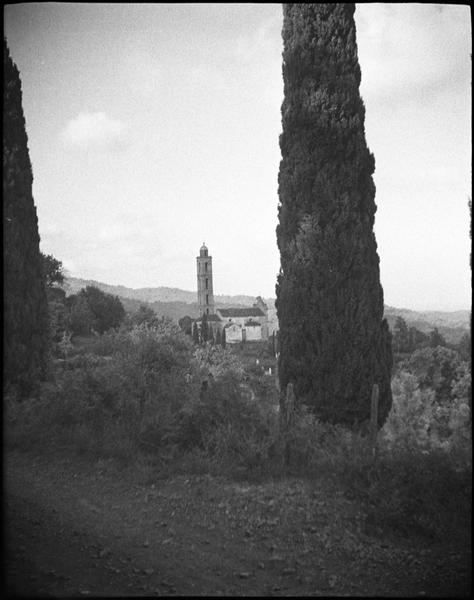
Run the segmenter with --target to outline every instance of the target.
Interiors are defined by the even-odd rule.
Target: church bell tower
[[[204,243],[200,249],[200,255],[196,258],[197,262],[197,278],[198,302],[200,315],[206,314],[210,315],[214,314],[214,299],[213,290],[212,267],[212,257],[208,255],[208,249]]]

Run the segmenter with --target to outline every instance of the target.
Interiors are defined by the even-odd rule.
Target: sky
[[[42,251],[55,256],[71,276],[135,288],[164,286],[196,290],[196,257],[204,241],[213,259],[214,294],[274,296],[279,256],[276,240],[282,99],[282,9],[280,4],[142,4],[26,3],[4,6],[4,31],[12,58],[19,68]],[[471,196],[471,19],[468,5],[367,3],[356,5],[355,18],[362,79],[360,91],[366,107],[366,139],[375,157],[376,212],[375,229],[385,304],[415,310],[457,310],[471,307],[471,284],[468,200]]]

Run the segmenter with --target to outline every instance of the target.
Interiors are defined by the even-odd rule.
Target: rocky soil
[[[376,530],[369,534],[363,525],[364,517],[360,507],[347,491],[327,482],[305,482],[297,479],[260,483],[238,482],[215,477],[178,475],[163,479],[119,468],[103,461],[94,464],[76,457],[10,452],[4,456],[5,575],[8,596],[42,596],[59,597],[213,595],[462,597],[470,594],[471,570],[470,531],[460,535],[456,542],[431,542],[417,538],[393,537]]]

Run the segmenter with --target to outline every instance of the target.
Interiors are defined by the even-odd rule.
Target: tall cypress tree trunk
[[[283,392],[289,382],[293,383],[298,401],[306,404],[323,420],[353,426],[369,419],[372,384],[377,383],[380,391],[379,410],[379,426],[384,422],[391,406],[390,378],[392,362],[390,333],[383,315],[383,293],[379,276],[379,261],[373,228],[375,211],[374,158],[367,148],[364,126],[365,110],[359,91],[360,79],[354,18],[355,4],[284,4],[283,54],[284,100],[282,106],[281,162],[279,176],[279,221],[277,237],[281,258],[281,268],[277,285],[277,307],[280,329],[280,385]]]
[[[4,38],[4,64],[3,175],[4,295],[4,385],[17,385],[21,394],[30,394],[46,371],[49,347],[48,322],[48,312],[45,281],[43,276],[39,245],[38,222],[32,194],[32,176],[22,104],[21,84],[18,71],[11,58]]]

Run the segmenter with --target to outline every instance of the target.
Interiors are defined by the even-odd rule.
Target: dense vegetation
[[[21,397],[34,392],[40,379],[45,376],[48,363],[49,342],[48,335],[48,308],[39,247],[38,221],[32,193],[33,178],[23,111],[21,84],[18,70],[11,58],[4,38],[3,145],[3,213],[4,325],[4,385],[7,390],[14,386]]]
[[[284,4],[283,43],[284,100],[282,106],[283,133],[280,138],[282,158],[279,175],[279,222],[277,236],[281,260],[281,269],[277,286],[277,307],[280,329],[280,379],[282,388],[293,381],[297,399],[309,406],[316,416],[322,420],[351,426],[369,419],[372,386],[377,383],[380,391],[379,410],[379,426],[386,420],[392,401],[390,383],[392,361],[390,335],[387,323],[383,318],[383,294],[379,279],[379,261],[373,229],[375,211],[373,174],[374,158],[367,148],[364,129],[365,109],[359,93],[360,77],[355,33],[354,4]]]
[[[469,509],[471,455],[470,366],[457,351],[439,347],[417,350],[400,366],[393,378],[393,405],[378,439],[378,455],[373,459],[367,438],[336,425],[325,424],[303,406],[297,409],[290,429],[286,433],[290,449],[289,462],[283,459],[278,413],[278,394],[274,380],[262,367],[271,347],[257,344],[233,348],[194,341],[169,320],[137,325],[126,324],[94,337],[87,347],[81,341],[75,343],[67,361],[57,361],[53,378],[43,384],[41,398],[25,404],[7,401],[7,442],[22,448],[53,448],[84,453],[93,459],[110,458],[129,464],[150,460],[155,471],[207,472],[229,476],[278,477],[290,474],[313,478],[335,478],[365,505],[368,527],[375,519],[380,526],[407,533],[414,527],[431,536],[448,535],[453,520]]]
[[[152,309],[143,305],[127,319],[125,310],[119,298],[106,293],[93,286],[88,286],[77,293],[67,296],[63,288],[64,278],[61,261],[57,260],[51,255],[42,255],[43,271],[47,287],[47,294],[49,310],[49,326],[51,342],[51,349],[53,356],[66,354],[72,348],[71,341],[72,336],[93,334],[97,335],[118,327],[126,321],[131,326],[146,322],[152,324],[158,319]]]

